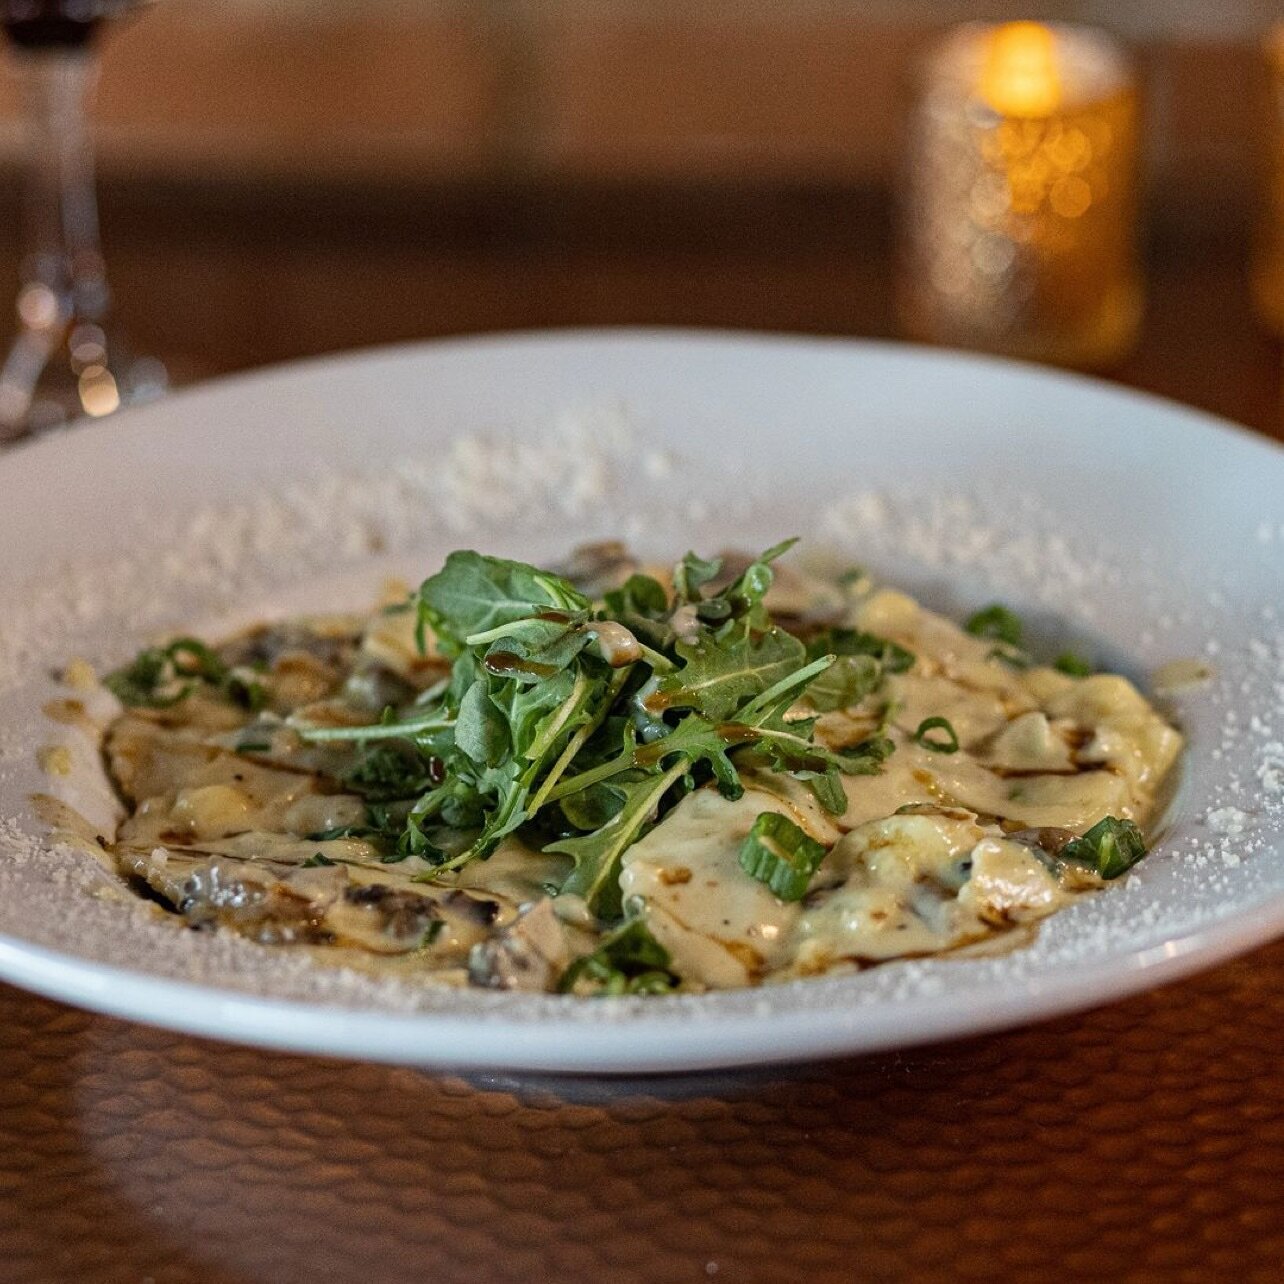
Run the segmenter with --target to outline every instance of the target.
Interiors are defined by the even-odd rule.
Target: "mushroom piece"
[[[564,926],[556,914],[551,900],[541,900],[523,910],[512,924],[474,947],[469,955],[468,976],[473,985],[492,989],[538,991],[551,991],[570,962],[570,950]]]
[[[608,591],[622,585],[640,566],[623,542],[614,539],[577,546],[567,559],[554,569],[555,573],[561,575],[590,597],[599,598]]]

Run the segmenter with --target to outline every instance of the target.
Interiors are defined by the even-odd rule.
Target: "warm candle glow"
[[[1142,291],[1135,241],[1138,92],[1124,49],[1106,33],[1080,25],[1016,23],[963,25],[944,36],[925,58],[923,87],[913,122],[898,303],[904,327],[914,337],[1083,367],[1103,367],[1118,361],[1135,342],[1141,317]]]
[[[1055,34],[1047,26],[1032,22],[1013,22],[997,27],[990,33],[980,89],[982,99],[999,114],[1010,116],[1037,117],[1051,115],[1060,106],[1062,93]]]

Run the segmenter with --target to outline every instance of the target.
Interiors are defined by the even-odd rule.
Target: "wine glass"
[[[165,390],[165,369],[154,359],[131,359],[108,323],[110,298],[99,241],[92,144],[87,125],[87,105],[97,77],[97,42],[103,22],[135,6],[138,0],[0,0],[0,17],[12,50],[21,88],[27,136],[23,251],[17,307],[18,331],[0,371],[0,443],[85,415],[100,416]]]

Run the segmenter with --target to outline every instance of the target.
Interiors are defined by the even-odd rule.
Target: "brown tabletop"
[[[204,1282],[555,1280],[1280,1280],[1284,1271],[1284,942],[1190,980],[1077,1017],[927,1050],[766,1072],[621,1081],[442,1075],[236,1049],[76,1012],[0,985],[0,1281]],[[138,341],[189,378],[355,344],[527,325],[655,322],[888,335],[886,215],[882,200],[861,192],[587,189],[582,186],[369,192],[229,191],[119,185],[106,193],[105,218],[122,313]],[[1239,228],[1162,229],[1153,250],[1151,312],[1140,351],[1116,377],[1281,435],[1279,351],[1248,316]]]

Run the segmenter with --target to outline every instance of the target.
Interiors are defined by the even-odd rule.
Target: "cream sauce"
[[[779,582],[772,604],[806,626],[822,620],[876,633],[912,651],[916,661],[854,707],[818,718],[817,740],[837,749],[883,733],[896,747],[879,774],[844,776],[845,811],[828,814],[805,784],[787,775],[745,767],[743,796],[729,801],[707,786],[685,798],[623,854],[620,886],[626,905],[642,916],[688,989],[738,987],[1014,940],[1099,880],[1063,874],[1024,831],[1080,833],[1107,814],[1146,823],[1183,740],[1126,679],[1111,674],[1075,679],[1046,667],[1014,668],[993,647],[892,589],[838,588],[795,575]],[[257,630],[225,645],[226,661],[265,685],[268,708],[255,714],[199,691],[170,708],[125,710],[105,730],[103,756],[129,811],[108,851],[120,872],[143,883],[197,927],[223,926],[268,943],[306,945],[333,962],[388,968],[441,983],[550,988],[570,960],[592,949],[597,928],[580,898],[552,895],[571,869],[569,857],[537,853],[512,836],[489,858],[444,875],[418,857],[384,856],[361,835],[367,801],[337,784],[354,760],[350,743],[305,744],[293,728],[300,722],[338,726],[370,721],[386,701],[405,704],[449,673],[446,660],[418,652],[412,611],[379,612],[365,621],[342,617]],[[761,812],[785,814],[827,851],[803,899],[786,903],[740,868],[740,845]],[[635,660],[638,640],[618,624],[592,626],[608,664]],[[958,741],[957,752],[940,752],[917,733],[932,718],[946,718]],[[51,706],[49,715],[68,725],[89,721],[77,698]],[[51,754],[41,761],[54,774],[64,765]],[[85,672],[75,669],[75,690],[87,691]]]

